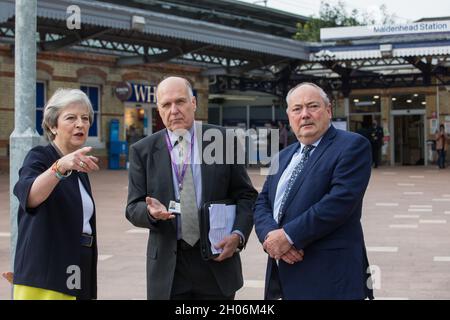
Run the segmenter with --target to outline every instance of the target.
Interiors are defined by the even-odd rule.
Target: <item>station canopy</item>
[[[350,39],[333,39],[315,43],[310,43],[293,40],[297,23],[308,21],[307,17],[233,0],[173,0],[169,1],[149,0],[114,1],[58,0],[39,0],[37,11],[37,39],[39,51],[52,51],[63,50],[104,54],[116,57],[116,66],[127,66],[162,63],[166,62],[201,67],[204,76],[210,77],[210,93],[220,93],[229,90],[253,90],[266,92],[282,97],[290,87],[301,81],[312,81],[324,86],[327,90],[340,91],[347,95],[353,89],[415,86],[450,85],[450,20],[449,31],[409,35],[389,35]],[[0,43],[14,43],[15,0],[0,0]],[[80,7],[81,29],[71,29],[67,28],[67,19],[72,13],[66,9],[73,5]]]

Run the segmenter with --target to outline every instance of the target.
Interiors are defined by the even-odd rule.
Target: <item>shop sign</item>
[[[115,93],[117,98],[122,101],[127,101],[131,96],[132,92],[132,88],[129,82],[122,82],[118,84],[115,89]]]
[[[156,96],[155,94],[156,90],[156,86],[154,85],[137,84],[126,82],[122,82],[117,86],[115,90],[117,98],[123,101],[141,103],[156,103]]]
[[[450,32],[450,20],[446,20],[442,21],[432,21],[412,23],[391,25],[379,25],[359,26],[347,27],[325,28],[320,28],[320,37],[322,41],[331,40],[338,40],[369,37],[384,36],[403,35],[414,34],[435,33]]]

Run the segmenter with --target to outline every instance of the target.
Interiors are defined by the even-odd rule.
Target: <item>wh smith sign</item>
[[[137,84],[126,82],[122,82],[116,86],[115,91],[117,98],[123,101],[141,103],[156,103],[156,85],[149,85]]]
[[[326,28],[322,28],[320,31],[320,36],[322,41],[331,40],[340,40],[356,38],[373,37],[379,36],[402,35],[414,34],[433,33],[440,33],[445,32],[450,33],[450,20],[444,21],[435,21],[393,25],[380,25],[362,26],[348,27]]]
[[[116,86],[115,91],[116,96],[119,100],[128,102],[145,103],[156,103],[156,90],[157,86],[155,85],[136,84],[128,82],[121,82]],[[197,91],[193,90],[194,97],[197,97]]]

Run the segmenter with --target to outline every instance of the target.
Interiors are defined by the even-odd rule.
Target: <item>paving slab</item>
[[[450,299],[450,223],[421,223],[421,220],[450,220],[450,169],[439,170],[431,167],[381,167],[373,170],[368,189],[364,199],[362,223],[364,228],[366,245],[372,249],[368,251],[369,260],[380,277],[379,286],[375,290],[375,295],[383,299]],[[97,211],[99,253],[102,258],[98,265],[98,299],[146,299],[145,271],[146,251],[148,232],[134,227],[124,218],[127,193],[127,171],[104,170],[90,175]],[[262,299],[266,260],[266,256],[261,247],[253,231],[247,246],[242,255],[243,270],[245,286],[237,292],[236,299]],[[9,175],[2,174],[0,180],[0,271],[9,271]],[[251,168],[249,174],[255,187],[260,191],[266,178],[259,169]],[[10,285],[4,280],[0,278],[0,300],[10,299]],[[389,228],[397,224],[418,225],[414,228]],[[423,209],[419,211],[410,211],[410,209]]]

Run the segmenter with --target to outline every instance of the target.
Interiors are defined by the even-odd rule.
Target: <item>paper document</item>
[[[217,249],[213,246],[221,241],[227,236],[231,234],[234,223],[236,212],[236,205],[213,204],[209,206],[209,215],[210,223],[209,238],[211,245],[211,252],[214,254],[221,253],[223,249]]]

